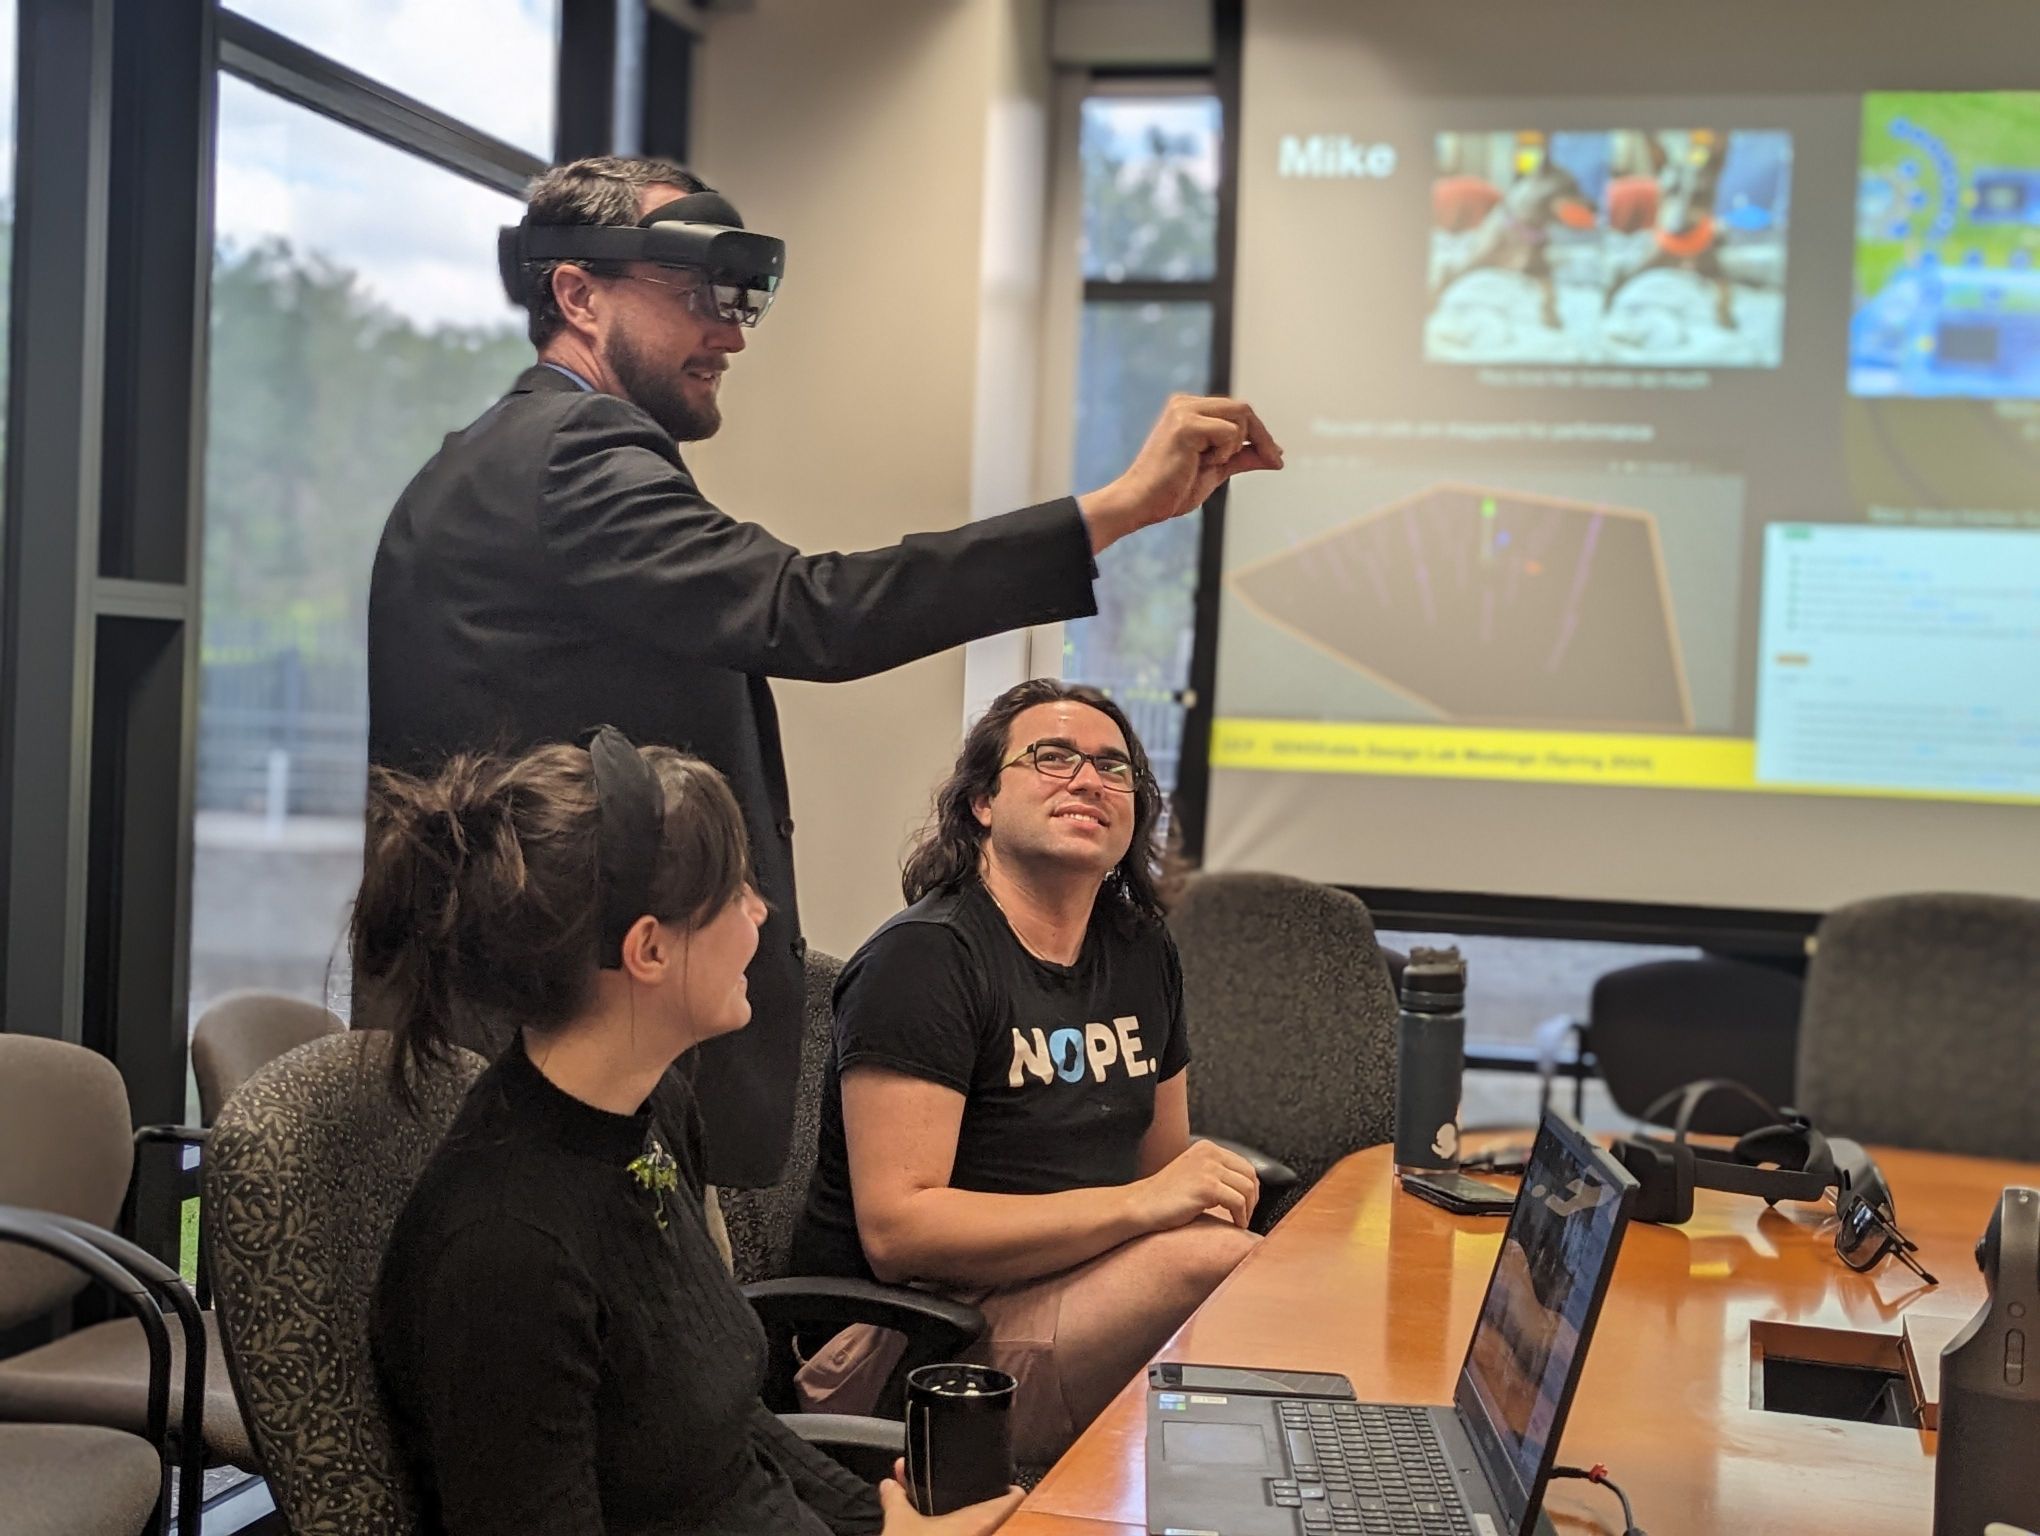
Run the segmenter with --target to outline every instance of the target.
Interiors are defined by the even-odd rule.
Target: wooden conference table
[[[1839,1262],[1822,1208],[1699,1191],[1693,1220],[1680,1228],[1631,1223],[1562,1441],[1561,1463],[1606,1465],[1653,1536],[1927,1532],[1931,1524],[1934,1437],[1930,1432],[1764,1411],[1752,1406],[1755,1347],[1795,1357],[1807,1341],[1895,1352],[1903,1312],[1969,1317],[1985,1298],[1972,1250],[2006,1184],[2040,1184],[2040,1166],[1875,1148],[1893,1192],[1899,1222],[1940,1284],[1929,1291],[1893,1259],[1860,1276]],[[1345,1372],[1363,1399],[1448,1403],[1505,1223],[1495,1218],[1458,1217],[1394,1190],[1386,1145],[1349,1156],[1309,1193],[1160,1352],[1162,1360]],[[1145,1375],[1129,1385],[1043,1480],[1001,1536],[1127,1536],[1144,1530]],[[1617,1504],[1608,1491],[1575,1481],[1554,1483],[1544,1506],[1560,1533],[1620,1531]],[[1873,1338],[1780,1333],[1782,1323]]]

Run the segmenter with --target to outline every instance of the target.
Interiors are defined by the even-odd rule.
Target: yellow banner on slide
[[[1219,718],[1215,723],[1209,762],[1215,768],[1263,769],[1724,790],[1756,790],[1754,741],[1747,739],[1677,735],[1624,734],[1424,725]]]

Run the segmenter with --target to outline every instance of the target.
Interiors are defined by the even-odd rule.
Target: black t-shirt
[[[1178,956],[1165,928],[1096,910],[1076,964],[1061,967],[1026,951],[980,882],[928,896],[886,922],[848,962],[835,991],[835,1039],[824,1096],[817,1165],[791,1256],[796,1272],[870,1277],[854,1218],[839,1082],[842,1069],[873,1065],[948,1086],[966,1095],[950,1187],[982,1192],[1025,1195],[1126,1184],[1138,1177],[1138,1149],[1153,1120],[1156,1085],[1182,1071],[1189,1061]]]

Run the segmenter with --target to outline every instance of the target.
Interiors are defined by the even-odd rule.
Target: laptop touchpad
[[[1260,1425],[1229,1423],[1167,1422],[1161,1424],[1164,1460],[1194,1464],[1260,1467],[1271,1465],[1265,1433]]]

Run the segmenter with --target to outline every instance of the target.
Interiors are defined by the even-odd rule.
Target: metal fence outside
[[[354,636],[337,645],[317,635],[282,643],[252,626],[239,634],[209,635],[201,668],[197,798],[198,809],[260,814],[276,820],[288,815],[358,817],[364,806],[367,750],[367,686],[365,649]]]

